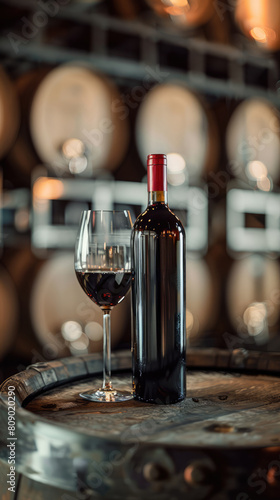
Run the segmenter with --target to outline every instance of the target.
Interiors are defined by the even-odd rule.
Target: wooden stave
[[[0,109],[3,114],[3,121],[1,118],[0,121],[0,158],[6,155],[16,139],[18,132],[20,121],[20,114],[19,105],[15,89],[13,84],[4,70],[0,65]]]
[[[280,277],[280,266],[278,260],[270,257],[269,255],[247,254],[240,255],[238,260],[234,261],[229,271],[226,288],[226,304],[229,318],[236,332],[238,332],[241,340],[245,343],[256,345],[256,338],[249,335],[243,316],[246,309],[254,302],[262,302],[267,305],[268,313],[268,319],[267,323],[268,332],[266,340],[261,343],[266,343],[277,335],[280,312],[278,307],[278,302],[273,295],[279,291]],[[262,276],[254,275],[254,268],[260,270],[262,265]]]
[[[222,466],[226,460],[229,465],[233,459],[235,464],[223,470],[225,474],[229,474],[230,467],[235,468],[240,481],[240,469],[236,467],[236,459],[242,461],[243,467],[243,480],[248,478],[249,473],[255,470],[256,466],[260,464],[266,465],[279,456],[279,445],[254,446],[246,451],[245,462],[243,456],[245,447],[239,446],[233,448],[205,446],[202,451],[192,446],[185,450],[183,446],[170,447],[160,443],[142,443],[140,454],[132,447],[133,441],[128,443],[118,439],[94,437],[86,435],[76,430],[71,430],[71,439],[66,425],[58,424],[59,433],[65,437],[72,446],[72,452],[77,454],[77,445],[79,444],[82,450],[82,455],[85,460],[93,460],[90,452],[94,449],[101,449],[103,453],[99,460],[106,462],[110,453],[114,452],[117,448],[129,458],[125,469],[129,476],[128,486],[136,488],[135,494],[139,492],[139,483],[131,475],[130,463],[140,462],[152,458],[158,459],[158,454],[166,456],[172,447],[178,463],[186,458],[186,453],[190,460],[207,461],[218,463]],[[29,450],[35,443],[31,447],[32,437],[36,429],[41,434],[44,425],[47,442],[51,444],[50,435],[53,426],[43,418],[37,415],[34,421],[34,415],[20,407],[26,398],[28,391],[32,390],[30,384],[32,377],[40,375],[42,379],[43,373],[48,388],[53,384],[54,371],[59,374],[61,383],[66,372],[72,368],[76,373],[72,380],[83,377],[87,370],[92,373],[101,369],[101,360],[96,354],[79,358],[73,358],[49,363],[32,365],[27,371],[11,377],[2,384],[1,388],[3,397],[11,384],[16,384],[28,374],[26,381],[26,392],[18,392],[19,398],[17,402],[17,417],[19,424],[17,432],[19,442],[29,443]],[[188,365],[205,367],[218,366],[223,369],[228,366],[239,371],[247,367],[247,370],[256,370],[258,366],[264,372],[277,371],[279,377],[280,361],[280,355],[276,352],[272,357],[270,353],[249,353],[241,349],[232,352],[215,349],[208,349],[200,350],[195,349],[189,350],[188,359]],[[113,368],[120,367],[127,369],[130,364],[130,353],[121,352],[113,356]],[[17,470],[32,479],[36,479],[24,464],[26,459],[29,464],[28,454],[25,452],[24,459]],[[77,486],[73,482],[73,478],[66,477],[63,484],[51,483],[57,487],[62,486],[73,492]],[[0,421],[7,417],[5,403],[0,400]],[[114,477],[110,475],[109,479],[117,481],[123,470],[116,465]],[[122,490],[119,495],[105,494],[104,498],[119,498],[126,493]],[[189,499],[193,500],[197,499],[197,490],[190,493]],[[157,497],[152,488],[149,498],[169,498],[164,496]],[[210,498],[219,500],[225,498],[218,495]],[[267,498],[276,498],[270,490]],[[89,487],[88,493],[94,492],[94,488]],[[180,499],[181,492],[173,498]],[[4,459],[0,448],[0,459]],[[266,367],[263,361],[265,357],[267,361]],[[40,482],[45,483],[41,476]],[[47,372],[52,372],[48,378]],[[274,358],[270,364],[270,357]],[[68,365],[66,371],[64,365]],[[23,383],[21,389],[25,388]]]
[[[207,337],[210,330],[216,326],[219,310],[219,300],[216,298],[220,296],[220,284],[215,267],[215,263],[210,259],[206,260],[198,256],[190,254],[186,260],[186,304],[187,310],[193,315],[193,326],[187,330],[187,342],[189,347],[198,347],[197,342],[201,342],[201,339]]]

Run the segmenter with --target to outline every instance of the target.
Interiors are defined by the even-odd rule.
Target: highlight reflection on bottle
[[[186,311],[185,300],[186,295],[185,284],[185,232],[180,220],[169,210],[167,202],[166,155],[158,154],[148,155],[148,207],[137,219],[133,227],[131,244],[132,248],[132,267],[134,275],[132,285],[132,320],[133,384],[134,398],[146,402],[161,404],[175,403],[183,399],[186,393],[185,359],[186,355],[186,332],[185,315]]]

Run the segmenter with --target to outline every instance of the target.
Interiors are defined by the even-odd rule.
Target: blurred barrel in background
[[[0,265],[0,358],[1,360],[11,347],[12,347],[19,324],[19,308],[18,299],[13,281],[4,266]]]
[[[75,275],[72,252],[54,252],[48,259],[38,259],[28,248],[14,251],[4,260],[13,280],[2,267],[0,271],[0,287],[1,309],[0,327],[1,335],[1,352],[5,353],[10,346],[15,354],[27,360],[53,359],[57,357],[102,351],[102,327],[103,315],[101,309],[87,298],[80,286]],[[188,257],[186,268],[186,291],[187,298],[186,319],[188,344],[199,345],[216,324],[220,302],[219,298],[220,292],[218,280],[213,268],[203,258],[193,255]],[[130,326],[130,294],[112,312],[112,348],[116,347],[124,338]]]
[[[161,152],[168,155],[168,179],[171,184],[176,185],[182,184],[186,181],[196,181],[207,171],[216,167],[218,152],[218,139],[215,124],[212,116],[198,97],[183,85],[172,83],[164,83],[156,86],[148,93],[139,109],[136,126],[136,139],[139,153],[143,163],[146,164],[146,157],[152,151]]]
[[[10,251],[4,258],[5,263],[9,276],[1,266],[0,277],[0,296],[1,300],[0,311],[1,351],[10,349],[12,353],[24,360],[33,362],[73,354],[80,354],[88,352],[96,352],[102,350],[102,325],[103,317],[101,309],[89,300],[82,290],[75,276],[72,252],[65,253],[55,252],[46,259],[38,259],[32,252],[28,246],[19,250]],[[128,296],[120,305],[112,311],[112,347],[116,346],[124,334],[130,318],[130,300]]]
[[[191,257],[189,256],[186,261],[186,319],[187,337],[189,345],[199,345],[201,342],[201,338],[206,336],[207,330],[213,328],[216,322],[219,309],[219,286],[216,274],[209,266],[204,259],[194,255]]]
[[[0,158],[6,154],[15,140],[18,132],[20,117],[19,104],[14,85],[2,67],[0,67]]]
[[[3,206],[0,219],[0,240],[3,247],[0,275],[0,357],[9,351],[19,360],[36,361],[101,349],[102,313],[84,294],[75,278],[72,255],[61,253],[70,248],[68,235],[74,234],[78,213],[92,204],[139,211],[147,198],[136,196],[128,181],[142,181],[145,174],[146,154],[159,152],[168,154],[168,182],[181,197],[175,209],[182,213],[185,225],[206,234],[204,246],[195,249],[196,255],[187,255],[187,342],[192,345],[225,345],[224,333],[230,332],[249,348],[279,348],[279,251],[274,244],[275,260],[265,255],[232,254],[233,249],[226,243],[231,230],[229,212],[239,214],[240,227],[259,231],[259,239],[265,238],[274,224],[271,239],[278,232],[277,199],[280,177],[280,116],[277,101],[279,58],[277,53],[262,52],[259,47],[271,50],[279,47],[279,0],[141,0],[133,2],[129,0],[70,0],[35,9],[31,2],[3,2],[1,30],[4,71],[0,69],[0,156],[3,173]],[[113,348],[120,340],[129,343],[129,298],[113,311]],[[255,190],[266,190],[267,207],[271,203],[271,214],[255,203],[241,211],[243,198],[252,199]],[[202,195],[208,190],[208,203],[199,194],[190,204],[187,183],[199,185]],[[128,183],[115,200],[111,177]],[[20,35],[19,52],[11,50],[8,31]],[[23,39],[29,25],[22,22],[23,17],[34,24],[34,37]],[[87,179],[100,177],[104,180],[94,192]],[[230,190],[237,186],[241,188],[232,205],[228,204]],[[248,232],[250,241],[241,251],[257,251]],[[191,90],[185,82],[197,83],[201,96]],[[250,43],[241,33],[234,21],[234,15],[243,32],[253,39]],[[128,122],[135,133],[129,145]],[[46,25],[37,28],[36,21],[41,16]],[[71,177],[69,185],[63,190],[64,177]],[[30,245],[38,246],[38,256],[33,255]],[[39,250],[44,244],[46,252],[40,259]],[[97,68],[106,72],[113,80],[97,72]],[[77,54],[85,62],[75,61]],[[197,206],[197,218],[192,216]]]
[[[103,76],[95,73],[91,69],[76,63],[56,67],[44,66],[37,70],[33,70],[18,77],[16,84],[22,111],[22,121],[19,135],[15,144],[9,153],[8,158],[12,173],[11,177],[15,184],[30,186],[30,176],[35,166],[41,162],[45,163],[49,168],[52,174],[62,176],[74,174],[90,177],[114,171],[118,167],[126,152],[129,138],[127,117],[123,115],[121,97],[114,83]]]
[[[30,127],[29,123],[30,117],[30,110],[33,98],[37,88],[42,80],[50,70],[51,66],[42,66],[39,68],[33,69],[23,73],[15,79],[15,87],[20,105],[21,115],[20,129],[16,140],[9,152],[7,158],[7,164],[5,168],[5,176],[17,187],[25,186],[30,188],[31,180],[30,178],[32,171],[40,161],[38,156],[34,148],[30,134]]]
[[[30,321],[29,306],[30,296],[34,277],[42,264],[41,260],[34,256],[30,249],[29,245],[24,245],[19,248],[13,249],[6,249],[3,255],[3,262],[12,280],[18,304],[18,312],[19,320],[16,325],[13,325],[13,342],[10,346],[10,350],[13,355],[23,361],[30,362],[34,356],[34,352],[39,353],[40,349],[40,345],[36,338]],[[10,307],[3,308],[3,321],[11,323],[12,319],[10,312]],[[10,298],[7,299],[10,303]],[[39,362],[41,359],[37,359]]]
[[[127,120],[120,112],[121,97],[115,85],[106,78],[81,65],[72,64],[59,66],[48,74],[39,86],[33,101],[30,120],[32,138],[39,157],[59,175],[66,172],[90,177],[103,169],[112,171],[118,166],[126,151],[128,143],[128,129]]]
[[[237,261],[232,266],[228,277],[227,288],[227,306],[230,319],[239,336],[249,343],[263,344],[268,342],[277,331],[274,327],[279,319],[280,311],[280,267],[279,262],[268,257],[256,254],[248,255]]]
[[[226,145],[228,158],[230,161],[231,172],[237,177],[252,184],[261,189],[268,191],[273,187],[273,181],[278,182],[280,178],[280,116],[279,111],[266,100],[257,98],[253,98],[244,101],[236,108],[229,121],[226,134]]]
[[[30,305],[31,318],[34,330],[40,342],[44,347],[45,352],[49,352],[49,358],[72,354],[83,354],[89,352],[94,352],[102,350],[103,340],[103,311],[87,297],[79,284],[75,275],[73,259],[73,252],[68,253],[56,254],[42,266],[35,278],[32,291]],[[124,332],[125,327],[129,319],[130,304],[128,296],[122,303],[112,310],[112,347],[114,348],[120,340]]]

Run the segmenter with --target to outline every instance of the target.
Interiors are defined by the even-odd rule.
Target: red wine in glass
[[[130,287],[132,278],[131,267],[131,251],[130,244],[132,225],[131,217],[129,211],[88,211],[82,213],[75,249],[75,270],[77,278],[82,288],[89,298],[103,310],[103,382],[101,387],[80,394],[80,396],[91,401],[104,402],[116,402],[125,401],[132,398],[132,392],[119,390],[113,387],[111,380],[111,310],[123,300]]]

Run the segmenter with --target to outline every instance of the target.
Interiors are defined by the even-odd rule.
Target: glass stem
[[[109,309],[107,310],[103,310],[103,383],[102,390],[112,390],[111,379],[111,310]]]

